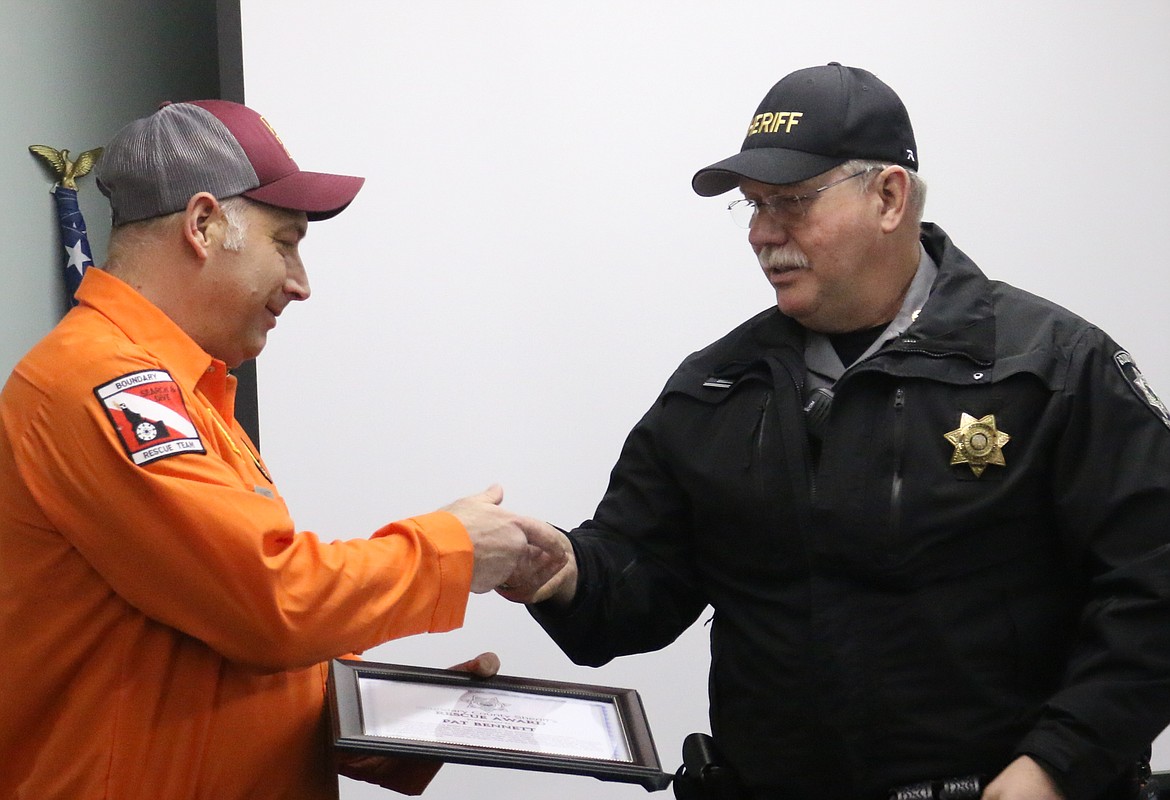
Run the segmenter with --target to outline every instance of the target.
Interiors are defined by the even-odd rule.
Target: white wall
[[[624,437],[679,360],[771,302],[743,236],[727,219],[724,199],[698,199],[688,185],[694,170],[737,150],[748,119],[770,84],[793,69],[835,60],[869,68],[900,92],[916,125],[923,175],[931,185],[928,211],[989,274],[1050,297],[1098,323],[1130,349],[1152,384],[1170,394],[1170,352],[1165,343],[1170,166],[1167,156],[1170,4],[1162,0],[1115,2],[954,2],[599,0],[586,4],[528,2],[243,0],[246,98],[272,121],[303,167],[367,175],[368,186],[345,215],[312,228],[304,248],[314,288],[313,301],[286,313],[258,367],[264,451],[300,524],[334,538],[363,535],[388,520],[426,510],[500,480],[509,506],[568,526],[590,516]],[[522,611],[493,595],[473,598],[465,630],[385,644],[367,658],[444,667],[487,648],[500,653],[506,673],[633,687],[641,691],[666,769],[677,766],[682,736],[705,726],[706,634],[700,625],[667,650],[592,670],[572,667]],[[447,768],[428,792],[431,798],[496,797],[637,797],[643,789],[584,778],[457,766]],[[346,798],[386,797],[381,790],[345,783]]]

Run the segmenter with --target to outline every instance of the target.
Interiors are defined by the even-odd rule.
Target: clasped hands
[[[554,588],[564,584],[566,567],[571,565],[575,590],[575,566],[572,562],[572,549],[565,534],[546,522],[514,513],[502,508],[503,489],[497,484],[480,493],[458,500],[441,509],[456,516],[465,527],[474,546],[474,564],[470,591],[482,593],[498,589],[502,595],[517,602],[539,602],[552,594]]]

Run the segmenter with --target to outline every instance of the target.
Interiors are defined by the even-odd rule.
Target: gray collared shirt
[[[920,258],[916,273],[905,296],[899,312],[857,361],[863,360],[878,350],[888,342],[897,338],[911,325],[928,298],[938,273],[938,267],[920,244]],[[807,373],[805,391],[806,397],[814,388],[831,387],[850,365],[843,364],[827,335],[809,330],[807,334],[804,354]]]

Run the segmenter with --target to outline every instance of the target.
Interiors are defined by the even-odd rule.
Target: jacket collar
[[[957,354],[965,355],[977,363],[990,364],[995,358],[995,318],[991,294],[992,284],[974,262],[955,245],[941,228],[932,223],[923,223],[920,239],[927,252],[939,267],[939,273],[930,296],[916,321],[893,347],[907,349],[923,350],[940,355]]]
[[[957,247],[940,227],[932,223],[922,223],[920,241],[939,269],[933,288],[916,321],[909,326],[900,339],[886,346],[891,349],[924,351],[939,355],[963,354],[977,363],[992,363],[995,352],[995,324],[990,282],[976,264]],[[805,331],[798,323],[772,308],[749,321],[752,337],[761,355],[785,346],[803,352]]]

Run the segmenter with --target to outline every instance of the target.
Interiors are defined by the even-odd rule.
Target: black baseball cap
[[[879,160],[918,170],[918,155],[910,118],[901,100],[892,89],[868,71],[834,62],[793,72],[776,83],[761,102],[748,127],[740,152],[696,172],[691,185],[700,196],[716,196],[737,187],[742,178],[775,185],[794,183],[819,175],[852,159]]]

